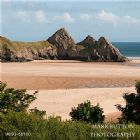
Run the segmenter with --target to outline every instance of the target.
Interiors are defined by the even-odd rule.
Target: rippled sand
[[[6,81],[10,87],[20,88],[33,89],[55,89],[76,88],[88,88],[109,87],[129,87],[134,86],[135,80],[139,80],[140,78],[140,71],[139,62],[123,63],[87,63],[76,61],[48,61],[44,60],[42,61],[37,61],[26,63],[2,63],[1,66],[2,67],[1,76],[2,81]]]

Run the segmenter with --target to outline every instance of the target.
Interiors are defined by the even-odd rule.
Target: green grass
[[[46,41],[42,41],[30,42],[25,42],[11,41],[8,39],[4,37],[0,37],[0,50],[4,49],[5,47],[9,49],[11,50],[9,51],[16,52],[27,49],[28,50],[37,50],[46,48],[50,46],[50,47],[55,48],[53,45]]]

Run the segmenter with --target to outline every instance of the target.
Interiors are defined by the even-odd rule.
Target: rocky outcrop
[[[69,56],[70,58],[69,54],[72,49],[75,45],[75,43],[71,36],[70,36],[64,28],[62,28],[56,32],[50,37],[49,37],[47,41],[52,44],[56,46],[59,58],[63,59],[67,59]]]
[[[93,47],[95,45],[96,41],[94,38],[89,35],[84,39],[84,40],[76,44],[78,45],[82,45],[86,47]]]
[[[64,28],[63,28],[59,30],[54,34],[47,40],[48,42],[56,46],[58,54],[59,59],[75,59],[89,61],[112,61],[123,62],[128,60],[126,57],[122,56],[122,55],[117,48],[114,47],[108,40],[103,37],[102,37],[97,41],[92,37],[88,35],[84,40],[76,44],[75,45],[75,41],[72,38]]]
[[[45,41],[31,42],[22,42],[10,41],[9,39],[2,37],[0,37],[0,59],[3,61],[21,61],[21,62],[25,61],[29,61],[37,59],[65,59],[69,60],[70,59],[88,61],[96,61],[115,62],[123,62],[128,61],[128,59],[122,55],[118,49],[114,46],[104,37],[100,37],[98,41],[96,41],[93,37],[89,36],[88,36],[82,41],[76,44],[74,40],[73,39],[64,28],[61,28]]]
[[[74,40],[64,28],[61,28],[50,37],[49,37],[47,41],[55,46],[56,46],[57,50],[58,57],[59,59],[80,60],[86,60],[85,57],[86,56],[81,56],[80,53],[80,51],[84,49],[84,46],[80,45],[76,45]]]
[[[97,41],[93,38],[91,36],[87,36],[82,42],[76,44],[79,44],[85,46],[85,49],[81,51],[87,56],[87,60],[90,61],[97,61],[114,62],[123,62],[128,61],[128,59],[122,55],[118,49],[114,46],[104,37],[100,37],[98,41]]]
[[[96,60],[103,61],[114,61],[121,62],[128,61],[128,59],[122,55],[118,49],[114,46],[104,37],[100,37],[99,39],[94,46],[93,52],[94,52],[92,56],[93,59],[94,57],[98,59]]]

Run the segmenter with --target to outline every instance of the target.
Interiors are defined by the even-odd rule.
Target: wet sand
[[[135,80],[139,80],[140,78],[140,67],[138,67],[134,64],[140,64],[140,63],[107,63],[87,63],[76,61],[46,61],[42,60],[44,61],[38,61],[26,63],[2,63],[1,65],[2,69],[0,73],[1,73],[1,77],[2,81],[4,81],[8,83],[9,87],[21,88],[32,89],[50,89],[81,88],[96,88],[111,87],[109,88],[116,87],[129,87],[134,86],[135,82]]]

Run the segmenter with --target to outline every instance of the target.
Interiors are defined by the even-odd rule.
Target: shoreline
[[[133,60],[140,60],[140,57],[136,57],[128,56],[128,59]]]

